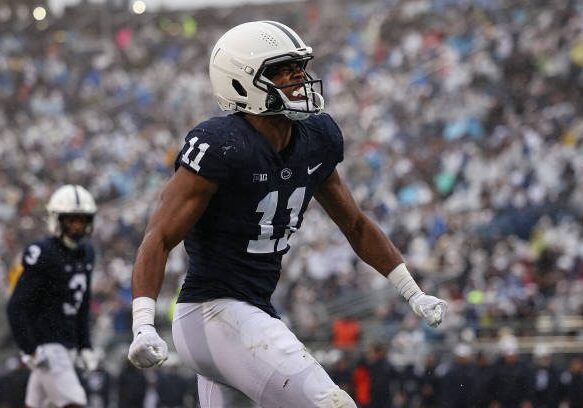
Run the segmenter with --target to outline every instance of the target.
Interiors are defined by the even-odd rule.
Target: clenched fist
[[[447,302],[434,296],[427,295],[423,292],[420,292],[413,295],[409,300],[409,304],[415,313],[426,321],[429,326],[436,327],[441,323],[447,310]]]
[[[134,332],[136,333],[129,349],[128,358],[137,368],[147,368],[156,365],[161,365],[168,357],[168,348],[166,343],[158,334],[153,325],[142,325]]]

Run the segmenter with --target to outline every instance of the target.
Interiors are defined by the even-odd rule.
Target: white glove
[[[129,349],[128,358],[137,368],[147,368],[156,365],[161,365],[168,357],[168,348],[166,342],[158,335],[154,326],[147,324],[138,327],[135,333],[136,333]]]
[[[436,327],[441,323],[447,310],[447,302],[434,296],[427,295],[423,292],[418,292],[409,299],[409,304],[415,313],[426,321],[429,326]]]
[[[81,361],[82,368],[87,371],[95,371],[98,367],[100,359],[98,353],[93,350],[88,348],[81,349],[79,354]]]
[[[37,368],[48,368],[49,364],[48,358],[42,346],[38,346],[33,354],[21,354],[21,359],[22,363],[26,365],[31,371]]]

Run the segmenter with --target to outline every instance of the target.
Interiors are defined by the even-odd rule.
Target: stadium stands
[[[542,394],[581,406],[583,336],[583,75],[583,9],[579,2],[569,0],[516,2],[508,0],[378,0],[329,2],[312,0],[301,3],[134,15],[129,12],[109,16],[97,6],[67,9],[62,16],[35,22],[30,15],[0,5],[0,275],[6,276],[23,244],[44,229],[44,209],[41,205],[63,180],[88,186],[100,205],[93,239],[99,251],[94,286],[95,344],[108,351],[102,375],[127,380],[131,368],[119,365],[130,337],[130,277],[133,258],[152,200],[162,182],[173,170],[173,160],[189,128],[209,115],[218,114],[206,74],[209,47],[225,28],[247,20],[278,19],[300,31],[319,57],[312,68],[323,78],[328,111],[338,120],[345,136],[345,161],[340,168],[358,201],[398,245],[425,287],[451,302],[446,322],[436,331],[420,325],[389,286],[353,255],[344,239],[316,205],[311,208],[287,258],[283,276],[273,300],[284,318],[354,392],[353,372],[361,388],[369,376],[391,377],[390,400],[386,405],[372,405],[375,397],[358,388],[362,406],[437,406],[458,392],[445,386],[456,374],[456,365],[471,364],[473,377],[482,381],[470,385],[480,407],[494,397],[511,407],[517,395],[543,407]],[[331,348],[332,322],[347,316],[357,317],[361,325],[359,348],[339,353]],[[168,329],[168,315],[185,267],[182,249],[172,252],[158,320]],[[2,315],[0,319],[0,376],[18,373],[13,358],[17,353]],[[550,347],[554,391],[542,392],[535,349],[542,343]],[[522,379],[525,387],[492,393],[502,373]],[[176,375],[182,369],[171,365],[161,375]],[[0,406],[7,395],[0,380]]]

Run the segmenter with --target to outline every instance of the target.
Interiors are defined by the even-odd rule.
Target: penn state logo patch
[[[281,172],[280,175],[283,180],[288,180],[292,175],[292,171],[288,168],[284,168]]]

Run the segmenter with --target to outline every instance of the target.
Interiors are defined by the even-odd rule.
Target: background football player
[[[196,126],[187,136],[185,145],[176,162],[176,171],[162,193],[159,205],[151,217],[136,259],[133,275],[133,338],[128,357],[138,367],[149,367],[163,362],[167,355],[167,346],[154,329],[155,300],[158,296],[169,251],[183,239],[191,263],[174,314],[173,337],[176,348],[183,360],[198,373],[201,407],[239,407],[260,405],[264,407],[356,407],[349,395],[338,387],[278,316],[269,300],[279,278],[282,256],[289,250],[289,240],[302,224],[304,211],[314,196],[347,238],[357,254],[392,282],[418,315],[433,327],[439,325],[446,311],[446,301],[425,294],[413,280],[395,246],[360,210],[335,168],[343,159],[343,141],[341,131],[331,117],[323,113],[322,81],[310,77],[305,67],[313,57],[312,51],[292,29],[274,21],[258,21],[235,26],[219,39],[211,54],[209,70],[214,93],[221,109],[238,111],[231,115],[213,118]]]
[[[26,406],[39,407],[49,404],[59,407],[73,407],[86,405],[86,395],[74,370],[74,361],[78,350],[87,370],[95,369],[98,361],[91,349],[89,326],[89,307],[91,276],[94,263],[94,249],[86,239],[92,233],[94,216],[97,209],[93,197],[85,188],[77,185],[64,185],[54,192],[47,204],[49,237],[33,242],[24,249],[22,259],[23,272],[16,285],[7,307],[8,317],[14,338],[22,352],[22,360],[31,370],[26,393]]]

